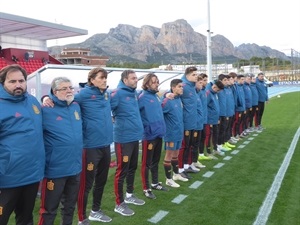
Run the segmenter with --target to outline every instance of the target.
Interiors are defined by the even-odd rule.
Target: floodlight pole
[[[211,43],[211,39],[210,22],[210,0],[208,0],[207,3],[207,11],[208,9],[207,18],[207,22],[208,26],[207,33],[208,31],[207,38],[207,69],[208,81],[212,81],[212,60]]]

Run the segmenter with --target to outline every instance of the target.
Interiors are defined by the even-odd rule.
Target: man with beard
[[[45,154],[42,129],[42,115],[40,105],[36,98],[27,93],[27,74],[25,70],[18,65],[10,65],[0,69],[0,141],[0,212],[0,224],[7,224],[10,216],[14,210],[15,216],[16,224],[22,224],[33,225],[33,218],[32,214],[40,181],[44,176],[45,158]]]

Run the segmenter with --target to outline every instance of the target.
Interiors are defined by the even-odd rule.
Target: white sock
[[[204,153],[200,153],[202,154],[199,154],[199,156],[204,156]]]
[[[185,172],[184,171],[184,169],[182,168],[180,168],[178,169],[179,173]]]
[[[132,193],[127,193],[126,191],[126,197],[128,198],[132,197]]]
[[[189,168],[189,164],[184,164],[184,169],[188,169]]]

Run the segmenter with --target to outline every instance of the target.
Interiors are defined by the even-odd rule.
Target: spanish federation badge
[[[36,105],[32,105],[32,107],[34,111],[35,114],[40,114],[40,111]]]
[[[74,116],[75,114],[75,119],[78,120],[80,120],[80,118],[79,114],[75,109]]]
[[[91,161],[87,166],[87,170],[89,171],[93,171],[94,169],[94,165]]]

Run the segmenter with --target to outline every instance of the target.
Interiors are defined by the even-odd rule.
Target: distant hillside
[[[161,28],[145,25],[140,28],[124,24],[120,24],[115,28],[111,28],[107,34],[96,34],[81,43],[50,47],[49,51],[51,55],[59,54],[63,48],[74,47],[90,48],[91,55],[104,56],[109,56],[109,62],[113,62],[117,63],[128,62],[154,63],[165,64],[200,63],[206,61],[206,36],[195,31],[185,19],[180,19],[173,22],[164,23]],[[243,44],[235,48],[232,43],[225,37],[221,35],[216,35],[212,37],[212,54],[214,62],[230,63],[235,62],[239,59],[249,59],[255,56],[263,58],[268,57],[290,60],[284,53],[266,46],[259,46],[255,44]]]

